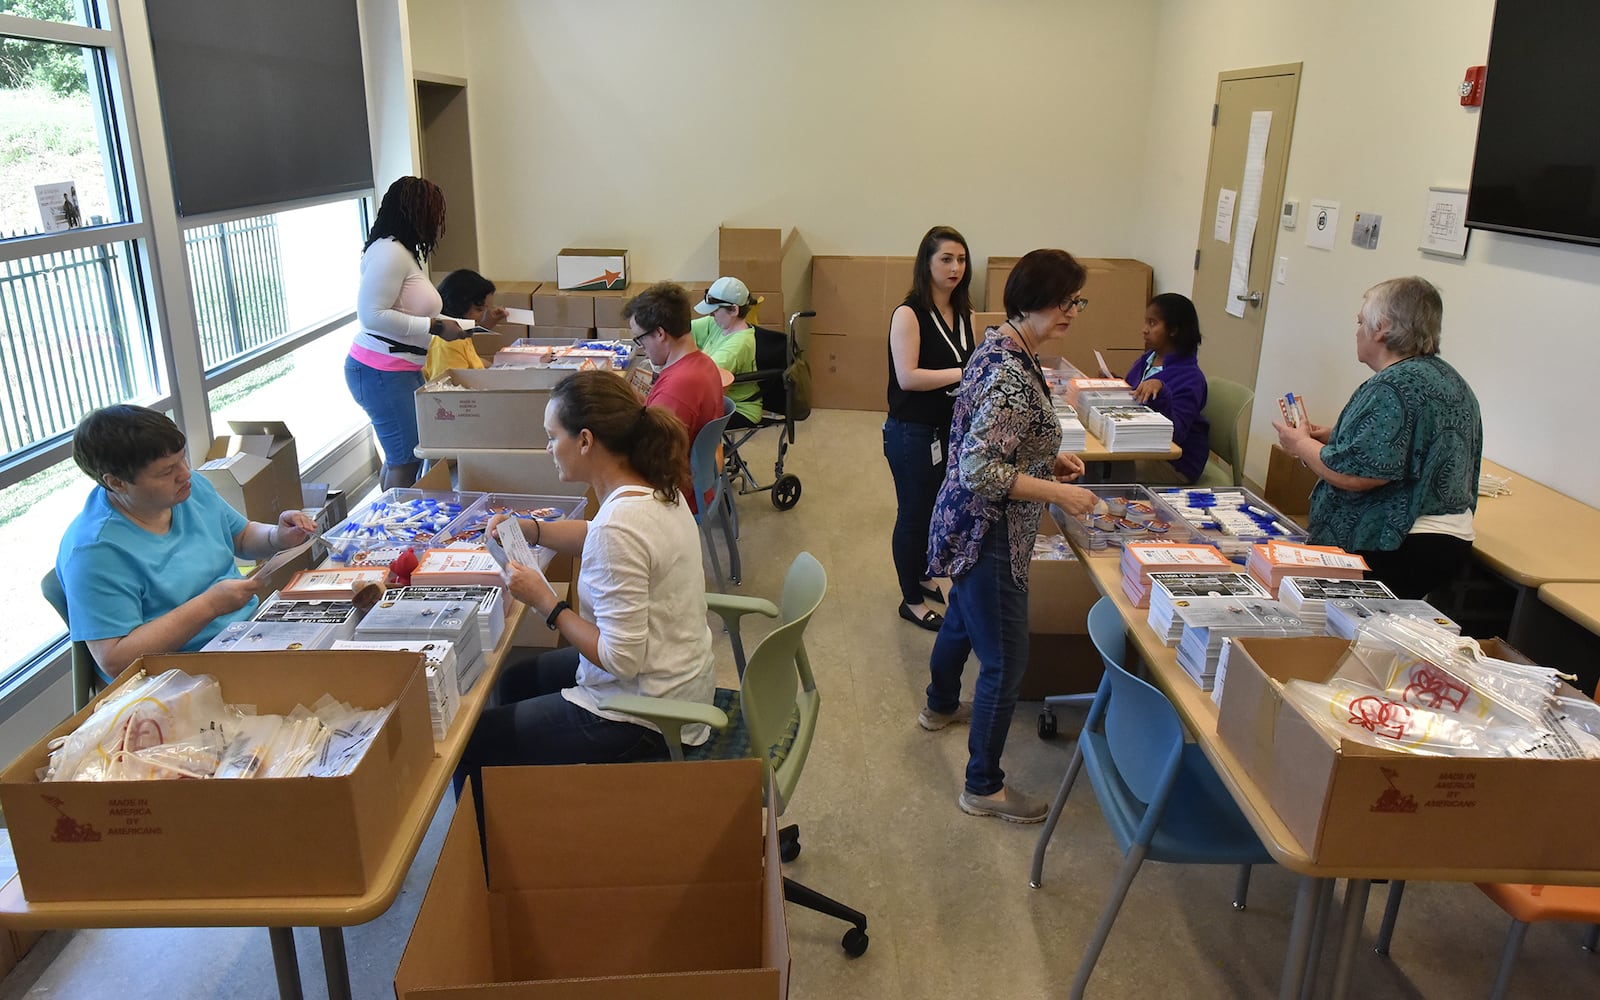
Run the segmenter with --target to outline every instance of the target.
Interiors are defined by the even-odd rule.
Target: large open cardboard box
[[[1235,639],[1226,671],[1217,732],[1315,863],[1350,870],[1471,868],[1589,870],[1600,868],[1600,842],[1582,807],[1600,784],[1600,759],[1546,760],[1428,756],[1381,750],[1353,741],[1332,739],[1283,698],[1283,684],[1292,679],[1324,681],[1336,671],[1351,645],[1340,638]],[[1526,662],[1512,647],[1491,640],[1484,645],[1491,655]]]
[[[789,961],[775,815],[762,809],[763,766],[755,760],[484,769],[484,850],[472,796],[462,794],[394,981],[397,1000],[508,998],[521,1000],[631,1000],[638,997],[773,1000],[787,996]]]
[[[175,654],[145,657],[135,664],[153,675],[172,669],[216,677],[228,704],[254,705],[260,713],[283,714],[328,694],[364,709],[396,703],[375,741],[351,774],[342,777],[195,781],[38,782],[35,771],[47,764],[49,742],[74,731],[102,701],[134,676],[131,670],[90,705],[54,729],[0,773],[0,797],[26,895],[30,901],[205,898],[313,895],[358,895],[364,893],[399,833],[399,825],[435,755],[421,656],[410,653],[297,651]]]
[[[428,448],[543,449],[549,441],[542,424],[551,389],[573,372],[548,368],[492,368],[488,369],[450,369],[446,374],[452,384],[466,388],[439,388],[434,382],[423,386],[414,394],[420,445]]]
[[[815,332],[865,336],[886,342],[892,312],[904,299],[912,284],[914,257],[819,255],[811,260],[812,306],[817,314],[812,326]]]
[[[275,525],[282,511],[301,508],[302,491],[295,439],[282,421],[229,421],[231,435],[218,436],[212,442],[204,461],[196,470],[210,482],[224,500],[251,520]]]

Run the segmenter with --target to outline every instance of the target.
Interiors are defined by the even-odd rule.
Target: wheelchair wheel
[[[771,496],[774,506],[781,511],[789,510],[797,504],[802,492],[801,480],[793,474],[786,474],[777,479],[771,490]]]

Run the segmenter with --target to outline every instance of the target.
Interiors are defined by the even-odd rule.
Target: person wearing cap
[[[693,321],[691,328],[696,345],[710,356],[718,367],[737,375],[756,370],[755,339],[753,329],[746,320],[752,301],[748,287],[737,277],[723,276],[711,285],[703,301],[693,307],[702,317]],[[727,388],[726,394],[736,405],[729,427],[752,427],[760,422],[762,409],[759,386],[754,382],[735,382]]]

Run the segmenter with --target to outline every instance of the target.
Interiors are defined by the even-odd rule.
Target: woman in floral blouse
[[[1077,456],[1058,453],[1061,435],[1037,353],[1042,347],[1062,337],[1087,302],[1079,296],[1087,277],[1084,268],[1066,251],[1041,248],[1022,257],[1009,276],[1004,293],[1006,324],[992,329],[966,365],[954,411],[947,473],[936,502],[929,540],[930,574],[953,579],[946,614],[931,656],[927,702],[918,722],[929,731],[970,720],[969,761],[959,805],[968,814],[1030,824],[1044,819],[1049,804],[1005,785],[1000,761],[1028,657],[1028,569],[1045,503],[1055,503],[1074,515],[1089,512],[1096,500],[1090,491],[1066,483],[1081,476],[1084,466]],[[980,666],[973,703],[960,703],[961,674],[969,654],[976,651]]]

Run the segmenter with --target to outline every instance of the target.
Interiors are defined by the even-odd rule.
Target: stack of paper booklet
[[[1251,598],[1267,599],[1271,596],[1245,572],[1200,573],[1180,572],[1151,573],[1150,580],[1148,624],[1166,646],[1176,646],[1183,631],[1183,621],[1177,614],[1180,608],[1195,600]]]
[[[329,649],[335,641],[351,638],[361,613],[349,600],[337,601],[280,599],[261,606],[252,620],[231,622],[201,649],[206,652],[317,649]]]
[[[1112,395],[1097,397],[1104,402],[1122,401],[1132,403],[1133,391],[1125,380],[1118,378],[1087,378],[1081,377],[1067,380],[1065,391],[1066,401],[1081,411],[1087,406],[1082,397],[1086,393],[1107,393]]]
[[[435,742],[443,742],[459,708],[460,694],[456,656],[453,643],[446,640],[385,641],[381,640],[342,640],[334,643],[333,650],[383,650],[421,653],[424,659]]]
[[[1236,637],[1294,637],[1314,634],[1300,619],[1278,602],[1264,599],[1208,598],[1191,601],[1177,610],[1184,626],[1178,646],[1177,660],[1179,664],[1203,690],[1212,690],[1224,639]]]
[[[1365,560],[1336,546],[1320,546],[1278,541],[1252,545],[1247,563],[1247,570],[1272,593],[1278,593],[1284,578],[1290,576],[1311,576],[1329,579],[1362,579],[1368,569]]]
[[[356,630],[355,638],[361,640],[398,641],[450,641],[456,655],[459,694],[467,693],[484,668],[476,602],[468,600],[389,600],[385,599],[369,611]]]
[[[348,567],[330,566],[326,568],[304,570],[297,573],[279,592],[282,599],[318,599],[322,600],[349,599],[365,586],[374,585],[381,590],[386,584],[389,574],[387,567]]]
[[[477,606],[481,648],[487,652],[497,648],[504,633],[506,609],[505,591],[499,586],[438,586],[414,584],[387,592],[385,598],[393,600],[435,600],[476,602]]]
[[[1433,606],[1421,600],[1351,598],[1329,599],[1325,606],[1326,621],[1325,630],[1328,635],[1353,640],[1357,630],[1363,622],[1375,616],[1392,615],[1417,618],[1459,636],[1460,626]]]
[[[1053,400],[1054,409],[1062,435],[1062,441],[1059,450],[1069,452],[1083,451],[1086,446],[1086,431],[1074,407],[1058,398]]]
[[[1141,452],[1163,451],[1169,448],[1173,439],[1173,426],[1170,419],[1147,406],[1098,406],[1091,409],[1090,429],[1110,452]]]
[[[1124,592],[1136,608],[1148,608],[1151,574],[1162,572],[1233,572],[1234,566],[1212,545],[1161,541],[1125,542],[1121,558],[1122,584]]]
[[[1373,580],[1290,576],[1284,577],[1277,593],[1278,600],[1319,632],[1324,631],[1326,624],[1325,603],[1332,599],[1393,599],[1395,595],[1381,581]]]

